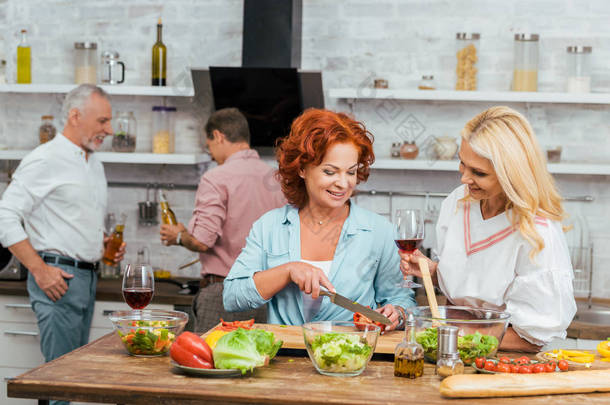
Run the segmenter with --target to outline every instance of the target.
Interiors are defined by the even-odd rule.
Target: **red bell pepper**
[[[358,329],[363,330],[365,329],[365,325],[367,324],[371,324],[379,326],[381,328],[381,332],[385,331],[386,325],[379,322],[373,321],[367,317],[358,312],[354,312],[353,319],[354,323]],[[370,308],[370,305],[366,307]]]
[[[207,343],[199,336],[191,332],[184,332],[171,344],[170,353],[171,358],[179,364],[188,367],[209,369],[213,368],[213,358],[212,351]]]

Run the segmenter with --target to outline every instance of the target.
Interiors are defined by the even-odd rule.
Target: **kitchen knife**
[[[335,293],[330,292],[323,287],[320,287],[320,295],[329,297],[331,302],[348,310],[352,312],[357,312],[361,314],[374,321],[390,326],[392,325],[392,322],[385,316],[371,309],[345,297]]]

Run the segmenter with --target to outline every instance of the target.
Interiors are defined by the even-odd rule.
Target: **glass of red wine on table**
[[[395,231],[395,242],[397,246],[402,252],[413,253],[421,246],[424,238],[424,219],[420,209],[397,209],[393,220]],[[420,288],[422,285],[414,282],[406,276],[397,286],[404,288]]]
[[[137,310],[143,309],[149,304],[152,299],[154,291],[154,279],[152,265],[139,263],[137,264],[128,264],[125,268],[122,286],[122,290],[125,301],[132,309]]]

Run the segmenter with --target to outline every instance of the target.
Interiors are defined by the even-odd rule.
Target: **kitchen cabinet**
[[[0,404],[36,404],[35,400],[27,400],[9,399],[6,395],[6,379],[15,377],[44,363],[44,359],[40,350],[39,332],[35,315],[31,308],[28,296],[10,295],[0,295],[0,347],[4,348],[0,357],[0,375],[3,381],[0,391]],[[112,323],[106,318],[111,311],[131,309],[124,302],[112,301],[96,301],[90,336],[90,342],[113,331]],[[150,304],[150,308],[169,310],[173,310],[174,306],[170,304]]]

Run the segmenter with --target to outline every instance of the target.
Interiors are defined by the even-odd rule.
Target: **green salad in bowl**
[[[462,361],[469,366],[477,357],[489,357],[495,355],[506,330],[510,316],[505,312],[473,307],[459,306],[443,306],[439,307],[440,318],[433,318],[427,306],[409,308],[416,318],[416,340],[423,347],[426,360],[435,363],[437,359],[437,347],[438,343],[437,330],[437,325],[449,325],[458,327],[458,336],[457,347]]]
[[[358,329],[353,322],[334,321],[311,322],[303,325],[304,341],[310,358],[317,371],[324,375],[339,376],[355,376],[363,372],[374,351],[380,331],[379,327],[375,325],[366,325],[363,330]]]

